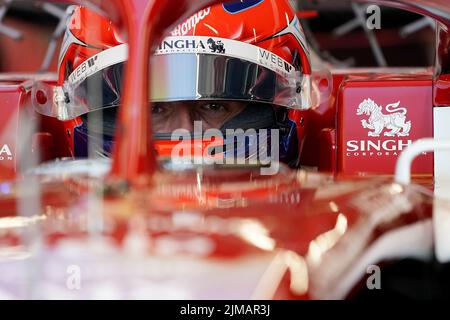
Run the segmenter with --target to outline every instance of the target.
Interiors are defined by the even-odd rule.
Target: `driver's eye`
[[[209,111],[224,111],[226,110],[225,106],[221,104],[212,103],[208,104],[202,105],[202,109]]]
[[[161,114],[164,110],[164,108],[160,106],[156,105],[153,105],[152,108],[152,114]]]

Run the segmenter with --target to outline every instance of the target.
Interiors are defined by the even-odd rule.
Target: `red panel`
[[[325,172],[336,173],[336,129],[323,129],[319,137],[319,164],[318,168],[320,172]]]
[[[58,120],[59,119],[44,116],[40,116],[40,129],[41,133],[48,133],[52,135],[53,141],[53,149],[51,152],[55,158],[73,157],[74,143],[73,136],[75,127],[82,124],[82,120],[78,118],[68,121],[63,122]]]
[[[393,174],[398,156],[407,145],[418,139],[433,136],[432,121],[432,82],[431,78],[404,75],[400,77],[387,77],[370,79],[352,78],[344,83],[339,94],[338,115],[338,173],[348,175],[365,173],[370,174]],[[431,175],[433,171],[433,154],[428,154],[419,158],[414,162],[412,170],[414,174],[424,175]],[[387,105],[393,104],[400,102],[395,111],[391,113],[386,109]],[[370,110],[370,103],[366,99],[370,99],[376,103],[378,111]],[[400,128],[399,133],[392,136],[388,134],[395,128]],[[366,112],[360,115],[356,114],[360,105]],[[377,137],[377,131],[378,125],[383,129]],[[364,129],[363,122],[369,126]]]

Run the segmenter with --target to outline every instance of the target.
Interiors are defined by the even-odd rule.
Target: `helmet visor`
[[[309,75],[304,75],[289,63],[271,52],[253,45],[228,39],[201,37],[167,37],[152,57],[152,67],[150,73],[150,101],[155,102],[165,102],[206,100],[251,101],[261,102],[289,108],[302,109],[309,107]],[[46,115],[55,116],[62,120],[72,119],[86,113],[100,109],[117,106],[121,102],[124,70],[128,49],[128,45],[124,44],[104,51],[91,58],[74,70],[62,87],[56,87],[50,93],[54,97],[43,103],[37,99],[33,101],[38,112]]]
[[[184,36],[180,37],[168,37],[163,40],[152,58],[151,84],[151,100],[155,102],[165,102],[185,100],[224,100],[257,101],[290,108],[309,108],[308,102],[303,93],[310,92],[302,88],[308,85],[309,77],[303,74],[290,63],[272,52],[248,43],[222,38],[198,36]]]
[[[189,100],[224,100],[257,101],[293,108],[300,105],[299,95],[296,86],[301,86],[293,79],[288,79],[263,66],[238,58],[218,55],[186,53],[188,54],[179,54],[161,55],[153,57],[153,62],[151,88],[151,101],[156,102],[165,102]]]

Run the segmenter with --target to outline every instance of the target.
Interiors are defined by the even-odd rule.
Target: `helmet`
[[[207,104],[207,110],[216,112],[224,104],[234,110],[215,122],[213,127],[223,133],[233,130],[256,130],[253,138],[244,131],[243,148],[237,148],[235,133],[230,141],[228,135],[214,145],[222,147],[220,152],[216,150],[211,153],[251,159],[262,146],[270,157],[274,156],[273,148],[276,143],[279,159],[291,165],[298,165],[303,134],[303,110],[310,108],[310,77],[311,71],[308,48],[298,18],[287,0],[244,0],[215,5],[197,12],[170,31],[157,48],[152,60],[150,85],[152,112],[158,115],[161,109],[170,106],[176,116],[182,111],[174,106],[185,105],[194,119],[209,121],[197,110]],[[94,139],[96,128],[86,124],[86,115],[101,111],[103,124],[99,130],[102,139],[95,141],[104,154],[110,154],[115,124],[115,107],[119,105],[121,97],[122,77],[127,58],[127,45],[111,21],[85,7],[75,7],[67,28],[59,59],[59,83],[55,89],[52,110],[63,120],[81,116],[85,121],[74,132],[75,156],[87,156],[87,140]],[[166,156],[173,148],[173,128],[164,127],[165,120],[154,115],[154,134],[157,152]],[[189,139],[205,143],[204,128],[196,129]],[[272,132],[278,132],[276,138]]]

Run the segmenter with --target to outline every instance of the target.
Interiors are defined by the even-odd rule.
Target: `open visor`
[[[310,107],[310,76],[302,74],[289,63],[271,52],[249,44],[228,39],[201,37],[167,37],[152,58],[150,81],[150,101],[156,102],[215,100],[257,101],[290,108],[303,109]],[[78,67],[69,77],[62,87],[51,87],[40,84],[35,85],[33,95],[33,104],[39,113],[65,120],[72,119],[92,111],[119,105],[122,95],[123,78],[128,49],[128,45],[124,44],[104,51],[91,58]],[[38,91],[43,91],[54,99],[38,99]]]

